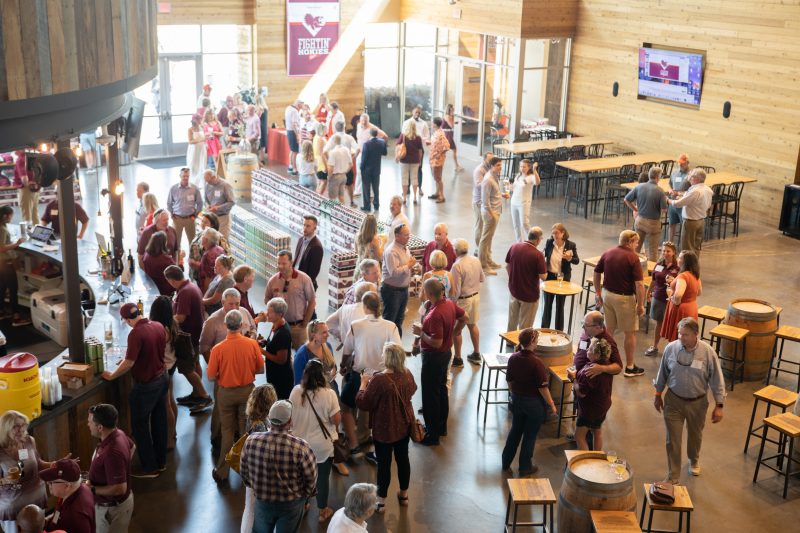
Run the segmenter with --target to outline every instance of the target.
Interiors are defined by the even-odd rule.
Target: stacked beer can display
[[[233,206],[230,214],[231,220],[231,226],[229,236],[229,240],[230,250],[235,259],[237,265],[246,263],[246,252],[247,248],[246,241],[246,226],[249,221],[258,219],[258,216],[237,206]]]
[[[86,337],[84,341],[84,355],[85,363],[93,367],[95,374],[100,374],[105,370],[104,365],[104,347],[102,342],[95,337]]]
[[[329,308],[332,310],[338,309],[343,303],[345,294],[348,289],[354,283],[357,258],[357,255],[353,252],[340,252],[332,255],[330,261],[328,286]]]
[[[277,229],[257,215],[249,213],[238,207],[234,207],[232,211],[232,220],[230,238],[231,250],[238,264],[247,264],[255,269],[256,274],[268,280],[277,270],[277,257],[279,250],[290,249],[291,241],[290,235]]]

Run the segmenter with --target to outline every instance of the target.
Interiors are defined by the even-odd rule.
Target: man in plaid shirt
[[[298,529],[309,499],[316,493],[317,468],[315,455],[306,441],[290,434],[292,405],[288,400],[274,402],[269,412],[270,431],[263,433],[254,433],[247,440],[242,451],[240,465],[240,474],[246,485],[254,491],[256,499],[253,533],[294,532]]]

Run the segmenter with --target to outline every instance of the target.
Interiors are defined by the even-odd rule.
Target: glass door
[[[460,67],[460,80],[457,86],[455,98],[456,102],[455,109],[455,139],[460,143],[459,150],[468,155],[479,158],[480,144],[481,114],[481,97],[482,91],[481,66],[464,62],[454,63]]]

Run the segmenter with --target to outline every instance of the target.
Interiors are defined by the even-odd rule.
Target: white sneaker
[[[701,473],[701,468],[698,461],[694,463],[690,463],[690,473],[694,476],[699,476]]]

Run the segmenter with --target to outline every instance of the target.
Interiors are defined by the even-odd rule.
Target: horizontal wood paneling
[[[166,3],[171,4],[171,13],[166,14],[158,13],[157,18],[157,24],[161,25],[174,24],[233,24],[246,25],[255,23],[255,8],[256,0],[178,0]]]
[[[520,36],[525,38],[573,37],[577,21],[578,7],[578,0],[523,0]]]
[[[400,11],[401,20],[418,22],[466,31],[513,37],[519,37],[521,33],[521,21],[523,10],[523,5],[527,0],[461,0],[454,5],[450,5],[446,0],[433,1],[429,0],[401,0]]]
[[[746,187],[743,199],[743,213],[776,226],[783,186],[793,180],[800,141],[800,106],[798,102],[800,73],[800,3],[775,0],[662,0],[658,2],[643,2],[636,0],[581,0],[572,52],[568,104],[567,128],[580,133],[608,136],[616,141],[616,150],[687,152],[693,164],[704,164],[754,177],[760,181]],[[700,110],[689,109],[636,99],[638,50],[642,42],[706,50],[706,64]],[[731,101],[732,111],[730,119],[721,117],[724,101]],[[620,86],[619,97],[612,97],[611,87],[616,80]]]

